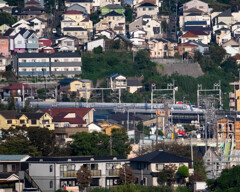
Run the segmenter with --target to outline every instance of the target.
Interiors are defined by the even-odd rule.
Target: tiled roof
[[[68,84],[74,81],[78,80],[79,79],[71,78],[66,78],[59,81],[60,84]]]
[[[232,57],[238,60],[240,60],[240,54],[237,54]]]
[[[110,9],[123,9],[123,7],[121,5],[117,4],[109,4],[104,7],[106,7]]]
[[[96,161],[109,161],[111,162],[120,160],[125,161],[127,159],[121,156],[94,156],[90,155],[92,156],[73,156],[67,157],[69,156],[61,157],[50,157],[32,158],[28,159],[27,162],[41,162],[39,163],[46,162],[57,162],[61,163],[64,162],[69,163],[69,160],[71,160],[71,162],[84,162],[91,161],[91,163],[93,158],[95,162]]]
[[[0,155],[0,161],[20,161],[25,158],[28,158],[30,156],[23,154],[25,155]]]
[[[69,11],[68,11],[65,13],[63,14],[84,14],[82,12],[75,10],[71,10]]]
[[[10,111],[1,111],[0,114],[1,115],[6,119],[16,119],[17,113],[17,112],[13,110],[8,110]],[[2,157],[2,158],[6,158],[7,157]],[[0,156],[1,157],[1,154]],[[1,158],[0,159],[1,161]]]
[[[222,14],[217,15],[217,17],[232,17],[232,15],[231,8],[230,8],[226,10],[221,13]]]
[[[66,58],[75,57],[81,57],[81,54],[80,53],[72,52],[57,52],[50,55],[51,58],[57,58],[55,57],[61,58],[63,58],[68,57]]]
[[[71,124],[86,124],[86,121],[82,120],[84,119],[78,115],[77,115],[73,118],[63,118],[69,113],[67,112],[62,112],[54,116],[52,121],[55,122],[67,122]]]
[[[199,12],[201,13],[204,12],[196,8],[190,8],[190,9],[183,11],[186,12],[192,12],[194,13]]]
[[[109,13],[105,15],[105,17],[110,16],[122,16],[122,14],[120,14],[114,11],[113,11],[109,12]]]
[[[188,21],[183,24],[185,25],[205,25],[208,23],[205,21]]]
[[[32,113],[22,113],[18,114],[21,116],[23,115],[27,116],[28,119],[39,119],[46,113],[36,113],[30,112]]]
[[[227,25],[227,24],[223,22],[220,22],[216,25]]]
[[[65,31],[87,31],[87,30],[81,27],[66,27],[62,29]]]
[[[31,1],[28,1],[24,4],[33,4],[38,5],[40,3],[34,0],[29,0]]]
[[[187,43],[181,43],[183,44],[179,44],[178,47],[182,47],[180,46],[187,47],[198,47],[198,46],[193,44]]]
[[[157,163],[171,163],[186,162],[191,162],[191,160],[181,157],[178,156],[173,154],[161,151],[153,151],[155,152],[148,153],[132,159],[129,160],[132,162],[140,162]]]
[[[181,36],[181,38],[195,37],[196,39],[198,36],[190,32],[188,32]]]
[[[8,86],[1,88],[4,89],[13,90],[22,89],[23,86],[25,90],[26,89],[30,89],[30,86],[27,84],[17,83],[13,83]]]
[[[206,35],[208,34],[203,31],[199,30],[190,30],[192,31],[188,31],[196,35]]]
[[[144,3],[139,6],[140,7],[157,7],[157,6],[151,3]]]
[[[51,116],[53,117],[63,112],[70,113],[75,113],[81,117],[83,118],[88,112],[92,110],[92,108],[47,108],[49,109],[45,109],[44,112],[46,112]]]
[[[47,58],[50,56],[48,54],[44,53],[18,53],[17,56],[19,58]]]

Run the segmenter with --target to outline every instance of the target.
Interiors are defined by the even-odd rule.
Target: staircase
[[[30,175],[25,171],[24,173],[24,177],[31,186],[31,187],[36,188],[39,192],[43,192],[42,191],[35,181],[34,181]]]

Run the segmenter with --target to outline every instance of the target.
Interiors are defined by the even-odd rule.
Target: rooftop
[[[49,57],[49,55],[45,53],[18,53],[17,56],[19,58],[45,58]]]
[[[80,53],[72,52],[56,52],[50,55],[51,58],[56,58],[56,57],[60,58],[69,57],[67,58],[75,57],[79,57],[77,58],[81,57],[81,54]]]
[[[123,16],[123,15],[118,13],[114,11],[112,11],[108,13],[104,16],[106,17],[111,16]]]
[[[123,9],[123,7],[121,5],[117,4],[109,4],[104,7],[106,7],[110,9]]]
[[[11,162],[21,161],[25,161],[31,156],[25,155],[0,155],[0,162],[10,161]]]
[[[153,151],[155,152],[148,153],[132,159],[129,160],[132,162],[140,162],[157,163],[172,163],[187,162],[191,162],[191,160],[181,157],[178,156],[167,152],[159,151]]]
[[[71,10],[64,13],[65,14],[75,14],[73,15],[78,14],[84,14],[82,12],[75,10]]]
[[[140,7],[157,7],[157,6],[151,3],[144,3],[139,6]]]
[[[65,31],[86,31],[88,30],[81,27],[66,27],[62,29]]]

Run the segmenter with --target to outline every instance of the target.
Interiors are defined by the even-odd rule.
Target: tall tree
[[[11,16],[12,15],[6,12],[1,12],[0,15],[0,25],[6,24],[10,26],[16,22],[17,20],[15,17]]]
[[[119,176],[120,180],[122,184],[134,184],[136,182],[136,178],[134,173],[131,167],[130,167],[125,164],[121,169],[120,167]]]
[[[88,170],[88,166],[83,166],[85,165],[81,166],[81,168],[78,172],[77,174],[77,178],[79,185],[81,188],[85,188],[89,186],[92,182],[92,179],[90,170]]]
[[[177,169],[177,168],[175,164],[170,164],[168,165],[164,165],[164,166],[163,170],[159,172],[158,179],[159,182],[165,185],[166,183],[168,186],[172,186],[172,185],[175,181],[175,173]]]

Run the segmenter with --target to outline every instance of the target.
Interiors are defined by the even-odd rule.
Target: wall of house
[[[5,57],[9,57],[10,54],[9,47],[10,49],[9,44],[9,40],[7,39],[0,39],[0,54],[4,56]]]
[[[152,7],[138,7],[137,10],[137,17],[139,17],[145,15],[149,15],[154,17],[155,18],[156,18],[159,11],[157,5],[156,7],[150,6]]]
[[[87,43],[87,51],[93,51],[93,49],[99,47],[97,46],[101,46],[103,49],[104,52],[105,50],[105,40],[104,39],[100,39],[98,40],[97,40],[90,42]]]
[[[16,126],[17,124],[17,119],[11,119],[12,123],[9,123],[8,125],[7,121],[9,120],[5,119],[1,114],[0,116],[0,128],[3,129],[9,129],[12,125]]]

